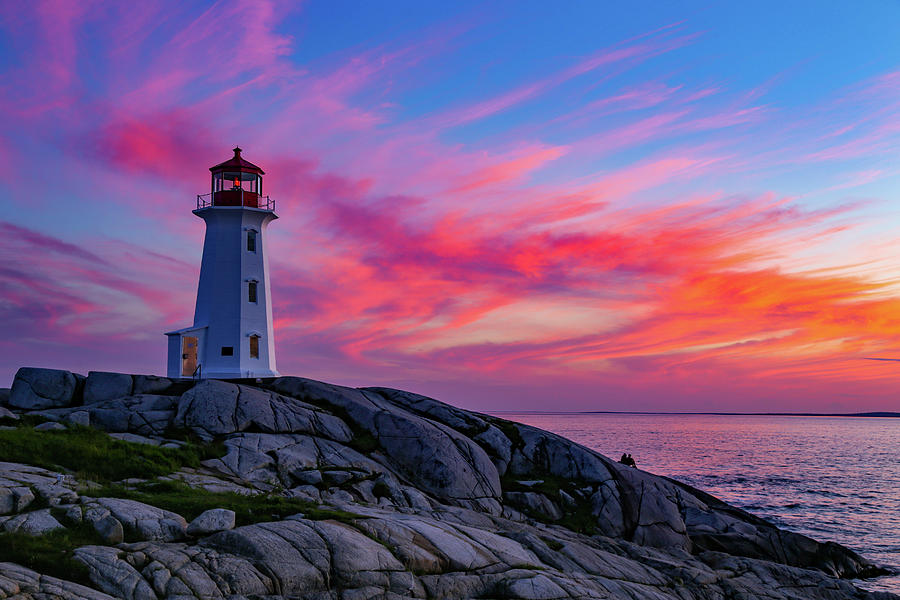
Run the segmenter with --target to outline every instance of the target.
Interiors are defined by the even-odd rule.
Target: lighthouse
[[[225,379],[270,377],[277,376],[275,357],[266,228],[276,218],[274,201],[263,194],[262,169],[242,157],[238,146],[232,158],[211,168],[211,187],[209,193],[197,196],[196,209],[192,212],[206,222],[206,228],[193,326],[166,333],[168,340],[167,375],[173,378],[208,378]]]

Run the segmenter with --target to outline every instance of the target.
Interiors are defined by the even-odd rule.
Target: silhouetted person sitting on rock
[[[629,453],[623,453],[623,454],[619,461],[622,464],[629,466],[636,467],[636,464],[631,454]]]

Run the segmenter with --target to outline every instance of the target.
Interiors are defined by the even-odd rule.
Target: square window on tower
[[[257,303],[258,299],[257,292],[257,281],[250,281],[248,287],[248,301],[252,303]]]
[[[222,346],[221,349],[221,355],[224,356],[233,356],[234,354],[234,350],[233,346]]]

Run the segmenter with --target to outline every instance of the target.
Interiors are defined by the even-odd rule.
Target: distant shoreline
[[[768,412],[755,413],[743,412],[686,412],[636,411],[536,411],[532,410],[512,411],[485,411],[489,414],[548,414],[570,414],[574,415],[597,414],[630,415],[677,415],[700,416],[793,416],[816,417],[900,418],[900,412],[873,412],[851,413],[802,413]]]

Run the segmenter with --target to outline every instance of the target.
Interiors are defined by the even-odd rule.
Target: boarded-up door
[[[184,336],[182,339],[182,376],[188,377],[193,376],[197,368],[198,352],[198,337]]]

